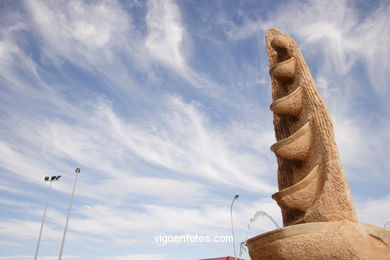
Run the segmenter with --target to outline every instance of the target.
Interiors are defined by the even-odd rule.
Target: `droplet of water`
[[[275,225],[276,229],[278,229],[280,228],[278,224],[267,212],[260,210],[259,209],[251,219],[247,227],[246,237],[245,241],[240,243],[240,250],[239,257],[241,258],[243,253],[245,252],[246,253],[248,252],[247,247],[247,240],[248,240],[252,230],[251,227],[252,223],[261,217],[266,217],[271,220],[271,222]]]

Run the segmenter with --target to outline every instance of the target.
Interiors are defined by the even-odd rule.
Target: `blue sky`
[[[62,174],[60,182],[54,183],[40,250],[41,259],[56,259],[60,248],[66,213],[76,166],[81,168],[64,254],[66,259],[191,259],[233,255],[230,243],[157,245],[152,236],[164,234],[230,235],[230,203],[235,193],[242,195],[235,205],[236,241],[245,241],[249,221],[258,210],[266,210],[281,226],[281,213],[270,195],[277,191],[276,160],[269,148],[275,141],[270,109],[271,90],[264,40],[265,31],[274,26],[294,38],[301,50],[333,118],[337,143],[360,221],[381,226],[390,219],[389,145],[390,87],[390,6],[388,1],[265,1],[99,1],[4,1],[0,1],[0,176],[0,259],[31,259],[34,253],[47,189],[43,176]],[[270,220],[260,219],[253,224],[252,236],[274,229]]]

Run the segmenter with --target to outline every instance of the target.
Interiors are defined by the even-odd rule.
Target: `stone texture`
[[[296,44],[291,38],[275,29],[271,29],[267,32],[266,39],[267,51],[272,82],[272,96],[273,102],[270,109],[274,111],[274,125],[277,142],[270,148],[277,155],[278,167],[278,176],[279,192],[273,196],[281,207],[284,225],[313,222],[347,220],[356,221],[355,212],[350,193],[341,164],[335,142],[332,123],[325,104],[319,94],[305,61]],[[316,178],[305,178],[316,168]],[[306,206],[296,206],[295,197],[301,198],[299,203]],[[283,195],[288,194],[289,198]],[[294,186],[294,189],[288,188]]]
[[[277,157],[279,191],[272,196],[281,208],[284,227],[247,240],[250,255],[252,260],[273,260],[287,259],[291,260],[332,259],[390,259],[390,229],[378,227],[357,222],[356,216],[349,189],[339,157],[330,116],[324,103],[318,92],[313,79],[301,53],[293,40],[276,29],[269,29],[266,35],[266,44],[272,82],[272,97],[273,101],[270,108],[274,113],[274,128],[277,142],[270,147]]]
[[[298,117],[302,109],[303,99],[303,87],[298,87],[298,88],[288,95],[284,97],[278,99],[274,102],[271,104],[270,109],[276,114],[280,117],[287,116],[291,116]]]
[[[371,260],[386,260],[390,259],[390,231],[372,225],[347,221],[339,221],[337,222],[317,222],[294,225],[275,230],[250,239],[247,242],[252,260],[283,260],[281,259],[296,260],[348,259]]]

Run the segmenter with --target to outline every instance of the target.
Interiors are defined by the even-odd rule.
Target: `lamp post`
[[[44,223],[45,221],[48,204],[50,198],[52,187],[52,182],[54,181],[58,181],[61,176],[62,175],[57,175],[59,176],[54,176],[48,177],[50,176],[45,176],[44,180],[45,182],[49,182],[49,189],[48,191],[44,209],[43,217],[42,218],[40,230],[36,248],[35,253],[34,260],[36,260],[38,256],[39,252],[40,243],[43,229]]]
[[[78,179],[78,176],[80,172],[80,168],[76,168],[75,171],[76,174],[74,184],[72,193],[69,204],[67,216],[64,232],[62,241],[61,246],[59,257],[59,260],[63,259],[62,258],[62,257],[64,246],[69,220],[72,204],[73,199],[75,191],[76,184]]]
[[[233,217],[232,211],[233,209],[233,204],[235,200],[239,198],[239,194],[236,194],[233,199],[231,205],[230,209],[231,221],[232,234],[233,242],[234,255],[234,259],[236,260],[236,252],[235,243],[234,234]]]

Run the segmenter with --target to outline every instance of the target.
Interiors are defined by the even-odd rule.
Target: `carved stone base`
[[[287,226],[252,238],[247,241],[250,256],[252,260],[279,260],[283,259],[296,260],[331,259],[367,259],[386,260],[390,259],[390,228],[382,228],[372,225],[347,221],[340,221],[338,222],[316,222]]]

